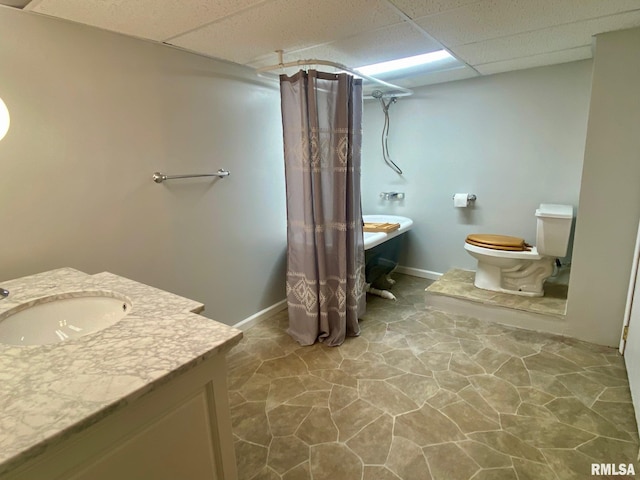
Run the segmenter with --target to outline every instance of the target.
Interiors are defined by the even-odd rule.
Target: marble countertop
[[[0,303],[0,314],[19,305],[41,297],[83,291],[111,291],[126,296],[133,304],[130,313],[117,323],[101,331],[55,344],[30,346],[15,346],[0,344],[0,476],[135,400],[213,355],[225,352],[242,339],[241,331],[196,314],[204,309],[203,304],[109,273],[90,275],[68,267],[0,283],[11,295]]]

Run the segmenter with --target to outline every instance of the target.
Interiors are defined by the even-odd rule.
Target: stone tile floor
[[[424,289],[430,281],[397,274],[398,283],[393,289],[398,302],[370,297],[360,337],[348,338],[342,346],[332,348],[319,344],[302,348],[286,334],[288,319],[285,311],[245,332],[245,339],[228,354],[230,404],[240,479],[384,480],[388,479],[483,480],[555,480],[591,478],[591,463],[632,463],[639,474],[637,430],[623,360],[615,350],[564,338],[509,327],[427,308]]]
[[[550,280],[544,284],[544,297],[529,297],[503,293],[480,289],[474,286],[475,272],[461,269],[452,269],[447,272],[438,280],[429,285],[428,289],[430,293],[440,294],[484,304],[510,308],[548,315],[559,316],[564,316],[566,311],[568,285],[564,283],[557,283]]]

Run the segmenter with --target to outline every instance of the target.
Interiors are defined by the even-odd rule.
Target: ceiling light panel
[[[576,0],[493,0],[474,3],[461,8],[422,18],[415,19],[415,22],[448,47],[461,45],[533,31],[554,26],[564,25],[586,20],[604,17],[625,11],[640,8],[640,0],[616,0],[598,1]]]
[[[365,75],[373,76],[390,72],[394,72],[406,70],[411,68],[429,64],[436,64],[446,60],[454,59],[446,50],[438,50],[436,51],[382,62],[354,68],[359,72]]]
[[[28,5],[26,9],[32,11],[102,28],[108,30],[139,37],[160,41],[230,15],[265,1],[263,0],[141,0],[43,0],[36,3],[32,10]]]
[[[172,39],[169,43],[188,49],[244,64],[255,61],[276,50],[282,49],[285,53],[323,44],[353,36],[362,32],[400,23],[401,18],[381,1],[363,0],[299,0],[295,2],[288,0],[274,0],[179,37]]]

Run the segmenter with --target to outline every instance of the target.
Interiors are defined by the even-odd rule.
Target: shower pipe
[[[198,174],[176,175],[167,175],[159,172],[155,172],[152,177],[153,181],[157,183],[161,183],[166,180],[179,179],[189,178],[204,177],[210,177],[214,176],[220,178],[225,177],[230,175],[230,172],[224,169],[219,169],[216,173],[212,174]]]
[[[300,60],[283,63],[281,51],[278,51],[280,62],[274,65],[262,67],[255,70],[259,73],[262,73],[289,67],[316,65],[330,66],[377,84],[393,90],[382,94],[385,96],[391,96],[398,97],[409,96],[413,94],[412,90],[392,84],[368,75],[363,74],[354,69],[348,67],[339,63],[331,61],[316,59]],[[369,95],[366,97],[377,98]]]

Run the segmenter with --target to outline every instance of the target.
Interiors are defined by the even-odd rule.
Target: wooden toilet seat
[[[531,245],[527,244],[523,238],[502,235],[490,234],[469,234],[466,239],[466,243],[480,247],[497,250],[514,251],[527,251],[531,250]]]

